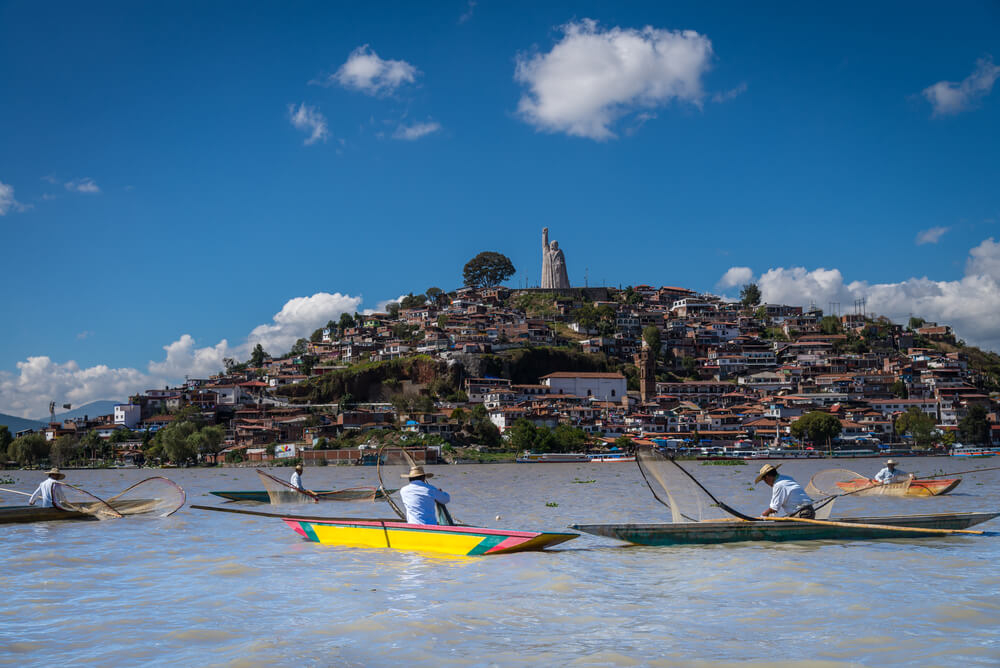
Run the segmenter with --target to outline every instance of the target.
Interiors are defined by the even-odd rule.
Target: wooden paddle
[[[957,533],[979,535],[983,535],[984,531],[953,529],[943,529],[908,527],[903,527],[887,525],[809,519],[797,517],[782,517],[770,516],[764,519],[779,521],[787,521],[814,524],[816,525],[855,528],[868,528],[873,529],[906,532],[928,533],[949,535]]]
[[[352,521],[373,522],[386,522],[399,523],[400,520],[393,518],[345,518],[280,514],[230,508],[225,508],[213,506],[195,505],[189,506],[194,509],[258,516],[282,519],[288,518],[289,519],[313,521],[354,522]]]
[[[919,480],[945,477],[959,475],[970,473],[975,473],[983,471],[987,471],[1000,470],[1000,467],[991,467],[987,468],[982,468],[956,472],[938,474],[934,475],[923,476],[918,479]]]
[[[0,488],[0,491],[18,494],[25,496],[31,496],[31,494],[15,490],[4,488]]]

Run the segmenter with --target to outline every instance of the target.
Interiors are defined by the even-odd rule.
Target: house
[[[586,372],[555,372],[542,377],[539,382],[550,388],[551,394],[565,394],[582,397],[592,397],[604,401],[620,401],[622,397],[627,396],[627,383],[624,375],[620,373]]]

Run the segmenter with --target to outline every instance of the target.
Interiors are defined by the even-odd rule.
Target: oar
[[[313,521],[338,522],[388,522],[399,523],[399,520],[394,518],[345,518],[314,516],[293,515],[227,508],[213,506],[191,505],[190,507],[194,509],[258,516],[281,519],[289,519]]]
[[[945,477],[965,474],[970,473],[975,473],[983,471],[987,471],[1000,470],[1000,467],[991,467],[989,468],[982,468],[963,471],[924,476],[919,478],[920,480],[927,479]]]
[[[31,496],[31,494],[15,490],[4,488],[0,488],[0,491],[18,494],[25,496]]]
[[[909,527],[903,527],[887,525],[819,520],[796,517],[781,517],[771,516],[766,519],[777,521],[788,521],[813,524],[817,525],[853,528],[868,528],[873,529],[906,532],[928,533],[949,535],[957,533],[979,535],[983,535],[984,531],[953,529],[944,529]]]

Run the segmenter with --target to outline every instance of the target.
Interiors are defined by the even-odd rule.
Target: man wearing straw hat
[[[811,519],[815,519],[815,511],[813,507],[813,501],[796,481],[788,476],[778,474],[777,470],[781,465],[764,464],[761,468],[754,482],[756,484],[762,480],[772,488],[772,497],[770,505],[760,516],[765,517],[783,511],[786,515]]]
[[[885,468],[881,469],[875,476],[873,480],[878,483],[883,484],[888,484],[905,481],[909,474],[896,467],[897,462],[892,459],[887,459]]]
[[[290,485],[296,489],[304,492],[304,488],[302,485],[301,476],[303,472],[303,467],[301,463],[295,466],[294,471],[290,479]]]
[[[54,500],[61,499],[61,491],[57,488],[56,483],[65,478],[65,474],[61,473],[58,468],[53,467],[48,473],[48,477],[41,482],[29,499],[28,504],[33,506],[40,497],[41,501],[41,506],[47,508],[54,507]]]
[[[436,503],[446,504],[450,502],[450,495],[426,482],[427,478],[433,477],[434,473],[425,473],[423,466],[412,466],[408,474],[402,474],[401,477],[409,480],[409,484],[400,489],[400,496],[406,509],[407,523],[423,525],[437,525]]]

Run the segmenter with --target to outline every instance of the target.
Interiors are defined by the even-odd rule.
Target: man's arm
[[[38,499],[41,495],[41,485],[39,485],[30,497],[28,503],[30,505],[34,505]]]
[[[450,495],[439,488],[433,487],[432,495],[435,501],[439,503],[446,504],[450,502]]]

